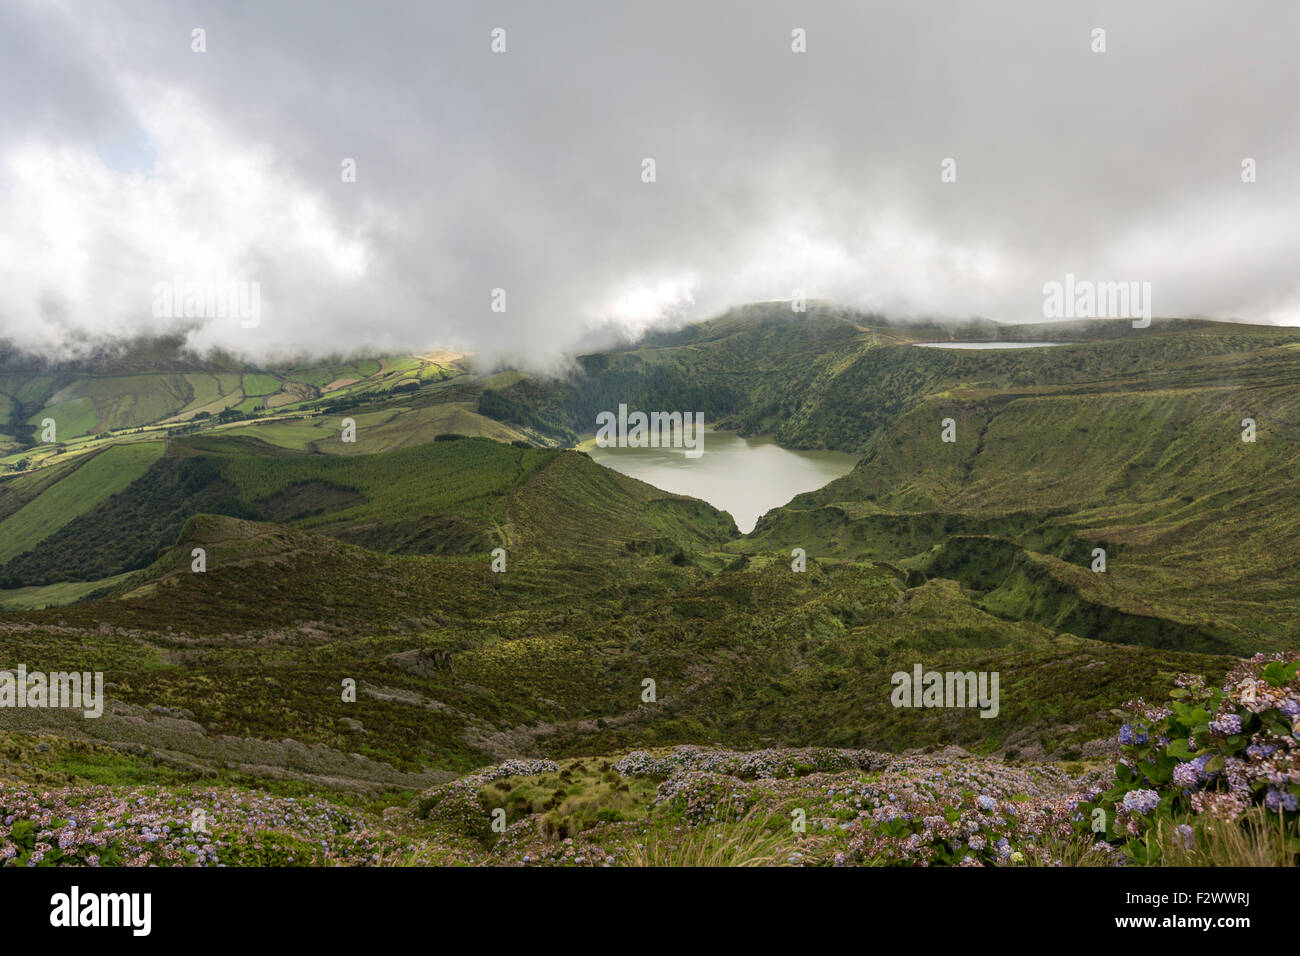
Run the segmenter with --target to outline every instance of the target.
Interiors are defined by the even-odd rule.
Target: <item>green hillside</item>
[[[443,412],[426,422],[427,429],[451,422],[462,432],[509,440],[523,436],[516,430],[472,415],[479,390],[469,395],[446,390],[469,378],[460,354],[434,352],[427,356],[356,357],[254,369],[236,358],[218,353],[201,357],[186,350],[180,339],[138,340],[75,362],[57,363],[0,350],[0,474],[46,464],[54,454],[90,451],[124,433],[147,431],[165,434],[255,419],[303,421],[317,426],[324,410],[401,398],[423,404],[459,403],[459,413]],[[413,439],[414,423],[406,421],[392,430],[392,442],[430,440],[437,431]],[[55,442],[45,441],[47,421],[54,421]]]
[[[0,568],[0,581],[13,590],[70,581],[95,581],[145,567],[174,540],[185,522],[196,514],[210,512],[310,529],[388,553],[486,553],[496,546],[588,555],[619,550],[634,540],[668,540],[678,548],[717,547],[735,532],[731,519],[698,502],[665,493],[600,467],[580,453],[503,444],[480,438],[460,438],[369,454],[330,456],[296,452],[251,438],[197,436],[173,441],[162,458],[160,444],[112,446],[45,490],[5,521],[7,550]]]
[[[943,388],[923,397],[872,439],[854,472],[764,518],[753,536],[758,543],[792,542],[818,551],[906,561],[926,569],[930,548],[945,548],[945,568],[978,590],[1002,590],[992,601],[1010,614],[1057,619],[1061,602],[1025,593],[1015,582],[995,580],[1015,563],[997,557],[977,538],[952,539],[952,535],[992,535],[1023,548],[1027,558],[1040,551],[1060,561],[1033,558],[1050,591],[1070,593],[1063,600],[1109,606],[1127,614],[1175,622],[1212,637],[1209,645],[1239,651],[1290,646],[1299,609],[1300,581],[1288,544],[1296,535],[1300,501],[1289,479],[1300,463],[1295,350],[1268,346],[1248,355],[1195,359],[1173,372],[1070,386]],[[1088,572],[1094,547],[1106,548],[1106,574]],[[1245,417],[1258,423],[1256,442],[1241,441]],[[955,443],[939,440],[944,419],[956,423]],[[962,540],[973,549],[964,562],[952,562]],[[1079,633],[1102,637],[1104,625],[1098,620]],[[1240,374],[1244,384],[1226,384]]]
[[[580,372],[558,381],[523,379],[484,392],[479,408],[506,421],[570,437],[593,430],[596,413],[625,403],[634,408],[701,410],[721,428],[772,434],[788,446],[848,450],[863,456],[853,473],[762,518],[751,538],[732,549],[803,547],[812,554],[898,562],[922,575],[948,573],[979,593],[982,606],[1009,617],[1030,619],[1088,637],[1233,652],[1290,647],[1300,609],[1300,567],[1290,558],[1300,504],[1289,477],[1300,464],[1300,331],[1178,319],[1158,321],[1146,330],[1113,320],[1032,326],[904,326],[822,305],[796,317],[782,305],[759,305],[621,350],[582,358]],[[1072,342],[1055,348],[991,350],[916,348],[919,341],[1042,341]],[[1096,546],[1107,550],[1106,574],[1088,572]],[[1242,442],[1243,418],[1257,423],[1256,441]],[[942,422],[954,421],[956,442],[941,442]],[[930,551],[945,548],[940,568]]]
[[[383,555],[306,532],[228,518],[198,516],[187,523],[173,549],[107,599],[51,611],[16,612],[22,628],[0,631],[0,657],[21,650],[30,666],[58,666],[79,658],[80,635],[109,630],[123,636],[95,644],[124,702],[190,711],[208,733],[349,747],[408,772],[429,766],[456,769],[519,753],[556,755],[685,742],[900,747],[955,743],[986,752],[1010,748],[1041,753],[1076,749],[1105,731],[1111,706],[1157,687],[1170,670],[1223,671],[1221,659],[1119,646],[1057,635],[1034,624],[1009,624],[972,606],[956,587],[935,582],[912,589],[891,569],[869,565],[816,565],[799,575],[782,562],[757,560],[721,573],[632,553],[588,564],[525,552],[504,575],[491,572],[487,556],[452,558]],[[982,721],[976,711],[900,712],[890,704],[890,674],[919,659],[929,666],[999,670],[1003,678],[1003,719]],[[333,688],[346,675],[369,690],[345,710]],[[350,744],[338,717],[360,720],[371,735]],[[657,683],[657,706],[645,707],[641,694],[646,677]],[[452,653],[454,675],[431,662],[437,649]],[[190,570],[195,546],[207,552],[207,571]],[[1094,676],[1086,689],[1075,685],[1080,666]]]
[[[140,442],[112,446],[90,457],[34,499],[0,522],[0,562],[6,562],[30,549],[76,518],[125,488],[144,473],[163,453],[163,444],[159,442]]]
[[[922,400],[955,389],[996,392],[1045,386],[1140,391],[1192,384],[1245,388],[1256,382],[1294,383],[1300,330],[1184,320],[1157,321],[1148,329],[1133,329],[1130,323],[1109,320],[1012,326],[974,323],[961,327],[891,324],[881,317],[812,304],[806,314],[792,315],[787,305],[753,305],[669,335],[652,336],[623,350],[580,357],[580,372],[559,380],[525,379],[484,394],[479,409],[502,420],[575,434],[594,431],[595,414],[619,406],[700,411],[710,420],[746,433],[770,434],[787,446],[864,452],[900,417]],[[979,351],[914,348],[911,342],[948,341],[1016,341],[1067,340],[1078,344],[1062,348]]]
[[[439,860],[480,861],[552,852],[564,837],[624,824],[654,828],[615,853],[651,854],[654,840],[676,840],[691,806],[714,806],[708,780],[743,790],[775,760],[801,796],[835,812],[826,779],[907,790],[920,777],[1006,781],[1007,800],[1058,800],[1112,764],[1116,710],[1136,697],[1163,701],[1179,672],[1219,682],[1249,653],[1296,649],[1300,572],[1295,561],[1300,332],[1200,322],[1083,323],[1049,333],[1074,344],[1048,349],[969,351],[915,348],[915,341],[1046,338],[1037,328],[905,326],[821,305],[802,317],[761,305],[582,360],[577,373],[555,380],[439,356],[343,360],[259,370],[221,359],[181,369],[163,346],[126,355],[110,368],[5,372],[14,451],[0,493],[0,664],[102,670],[111,685],[109,714],[90,722],[53,710],[20,710],[0,733],[15,778],[49,788],[157,783],[163,795],[193,785],[358,805]],[[750,536],[708,503],[654,489],[565,448],[616,406],[702,411],[717,428],[772,434],[784,444],[857,452],[851,473],[764,515]],[[898,709],[891,697],[893,675],[915,668],[999,675],[997,720],[972,707]],[[56,406],[89,401],[97,420],[150,422],[54,448],[35,445],[29,422]],[[809,847],[818,860],[880,861],[858,836]],[[499,841],[473,821],[496,806],[520,826]],[[915,748],[949,754],[935,763],[885,755]],[[1060,856],[1020,833],[1022,852]],[[671,781],[688,809],[655,794]],[[1256,441],[1242,442],[1242,418],[1256,420]],[[786,810],[767,789],[751,804]],[[807,550],[806,571],[791,566],[793,549]],[[1095,548],[1106,551],[1105,573],[1093,570]],[[1028,781],[1052,780],[1050,799]]]

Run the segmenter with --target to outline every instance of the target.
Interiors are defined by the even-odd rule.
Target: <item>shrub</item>
[[[1120,730],[1121,759],[1117,765],[1114,787],[1089,802],[1081,803],[1076,825],[1082,833],[1096,828],[1108,842],[1120,844],[1131,861],[1144,865],[1159,860],[1162,832],[1180,830],[1190,841],[1196,828],[1183,821],[1196,816],[1239,824],[1249,814],[1268,813],[1281,827],[1289,853],[1300,854],[1300,654],[1258,655],[1230,671],[1222,688],[1209,688],[1201,677],[1179,675],[1168,707],[1150,707],[1139,699],[1124,706],[1131,718]]]

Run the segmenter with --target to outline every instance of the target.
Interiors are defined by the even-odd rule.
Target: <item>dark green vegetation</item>
[[[1172,670],[1222,671],[1221,659],[1139,649],[1054,635],[1033,624],[1008,624],[973,607],[950,582],[910,589],[888,568],[848,564],[814,565],[802,576],[773,561],[715,574],[665,558],[612,553],[589,562],[518,553],[509,572],[496,576],[483,558],[386,556],[312,534],[206,515],[188,523],[175,549],[109,600],[23,615],[28,627],[10,632],[0,650],[8,660],[25,653],[29,668],[58,669],[85,659],[87,634],[124,702],[189,710],[209,732],[349,747],[413,771],[423,766],[457,769],[491,757],[605,751],[638,744],[700,742],[913,746],[958,743],[989,752],[1008,746],[1030,754],[1076,749],[1103,732],[1111,705],[1154,688]],[[999,720],[980,719],[974,710],[896,711],[889,702],[890,674],[919,660],[946,668],[1001,671],[1003,707]],[[341,680],[351,677],[361,689],[356,704],[340,703]],[[193,547],[207,550],[207,573],[189,571]],[[656,681],[657,702],[642,703],[642,681]],[[435,651],[450,651],[455,673],[434,664]],[[367,732],[355,737],[338,721],[358,719]],[[1080,668],[1093,676],[1087,687],[1076,686]]]
[[[539,448],[522,448],[472,437],[369,455],[330,457],[294,453],[251,438],[196,437],[174,441],[165,456],[126,488],[91,507],[0,568],[0,576],[11,588],[107,577],[149,565],[161,549],[172,544],[185,521],[195,514],[211,513],[307,528],[390,553],[472,553],[530,544],[543,551],[579,535],[594,552],[624,547],[626,530],[648,537],[679,535],[686,544],[718,544],[735,531],[728,518],[690,499],[666,495],[595,465],[582,454]],[[41,495],[40,502],[77,477],[79,471]],[[6,527],[35,506],[27,505]]]
[[[1293,481],[1300,457],[1300,331],[1193,321],[1159,321],[1146,330],[1118,320],[1048,326],[937,328],[891,326],[876,318],[823,309],[793,319],[785,308],[755,306],[621,352],[586,357],[582,373],[560,383],[517,382],[489,407],[508,416],[514,402],[557,429],[590,430],[597,411],[625,402],[632,408],[703,410],[721,426],[772,434],[787,445],[852,451],[864,457],[852,473],[765,516],[740,550],[805,548],[810,554],[895,563],[920,575],[959,579],[986,610],[1084,636],[1157,646],[1241,654],[1290,646],[1300,608],[1300,570],[1292,545],[1300,529],[1300,498]],[[948,339],[1067,340],[1078,344],[1046,349],[971,351],[915,348],[909,342]],[[1091,573],[1092,550],[1107,549],[1107,573]],[[1257,441],[1242,442],[1243,418],[1256,422]],[[955,443],[940,441],[943,420],[955,422]]]
[[[238,371],[243,393],[302,383],[301,401],[262,406],[258,422],[163,421],[157,396],[135,403],[145,434],[109,437],[0,480],[0,668],[103,670],[111,684],[109,714],[95,722],[51,712],[0,712],[1,729],[52,733],[84,750],[23,751],[24,775],[71,781],[214,783],[394,799],[486,763],[517,757],[565,757],[682,744],[900,749],[958,744],[978,754],[1087,760],[1103,753],[1116,706],[1135,696],[1159,697],[1177,671],[1219,680],[1240,654],[1295,647],[1300,571],[1296,558],[1300,332],[1206,323],[1094,323],[1066,330],[1000,329],[996,335],[1077,341],[1067,348],[978,352],[913,348],[950,333],[825,310],[794,318],[777,308],[754,307],[632,348],[583,358],[581,373],[560,382],[510,374],[478,378],[465,365],[384,359],[349,387],[344,369]],[[591,430],[596,413],[618,407],[704,412],[721,426],[863,455],[853,473],[766,515],[750,537],[705,503],[664,493],[555,446]],[[931,669],[999,672],[1001,713],[984,720],[976,709],[898,710],[889,703],[892,672]],[[601,772],[571,786],[500,792],[559,829],[639,811]],[[25,421],[90,396],[102,423],[101,390],[31,377],[8,385]],[[228,376],[230,371],[149,372],[128,366],[118,377],[147,392],[145,378]],[[1258,422],[1258,441],[1241,442],[1242,418]],[[807,550],[807,571],[791,570],[792,549]],[[1104,575],[1089,569],[1097,547],[1108,553]],[[956,443],[939,440],[944,418],[956,422]],[[493,572],[493,548],[505,548],[506,572]],[[344,418],[356,423],[356,443],[342,441]],[[958,334],[991,337],[991,328],[974,324]],[[200,547],[207,571],[191,570]]]

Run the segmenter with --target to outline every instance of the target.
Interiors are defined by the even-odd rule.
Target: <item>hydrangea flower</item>
[[[1266,808],[1274,812],[1293,812],[1300,808],[1300,800],[1295,794],[1274,788],[1270,788],[1265,795],[1264,803]]]
[[[893,821],[901,815],[898,809],[893,806],[887,804],[874,811],[873,816],[874,823],[888,823]]]
[[[1192,762],[1184,762],[1177,765],[1172,772],[1172,780],[1175,785],[1185,789],[1192,789],[1196,787],[1202,778],[1202,771]]]
[[[1122,803],[1123,807],[1131,813],[1146,814],[1153,810],[1158,806],[1160,798],[1156,791],[1147,789],[1136,789],[1125,794]]]
[[[1233,735],[1241,732],[1242,728],[1242,721],[1240,716],[1236,714],[1225,714],[1217,720],[1209,723],[1209,727],[1212,732],[1227,736]]]

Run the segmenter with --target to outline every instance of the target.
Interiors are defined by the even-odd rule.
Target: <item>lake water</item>
[[[591,440],[580,446],[595,462],[669,492],[692,496],[730,513],[742,533],[751,532],[761,514],[790,501],[795,495],[817,489],[850,471],[858,458],[841,452],[788,450],[765,438],[745,438],[734,432],[704,430],[702,456],[689,460],[681,448],[601,448]]]
[[[1066,342],[1010,342],[999,341],[995,342],[939,342],[911,343],[917,347],[976,350],[1032,348],[1050,347],[1074,344]]]

